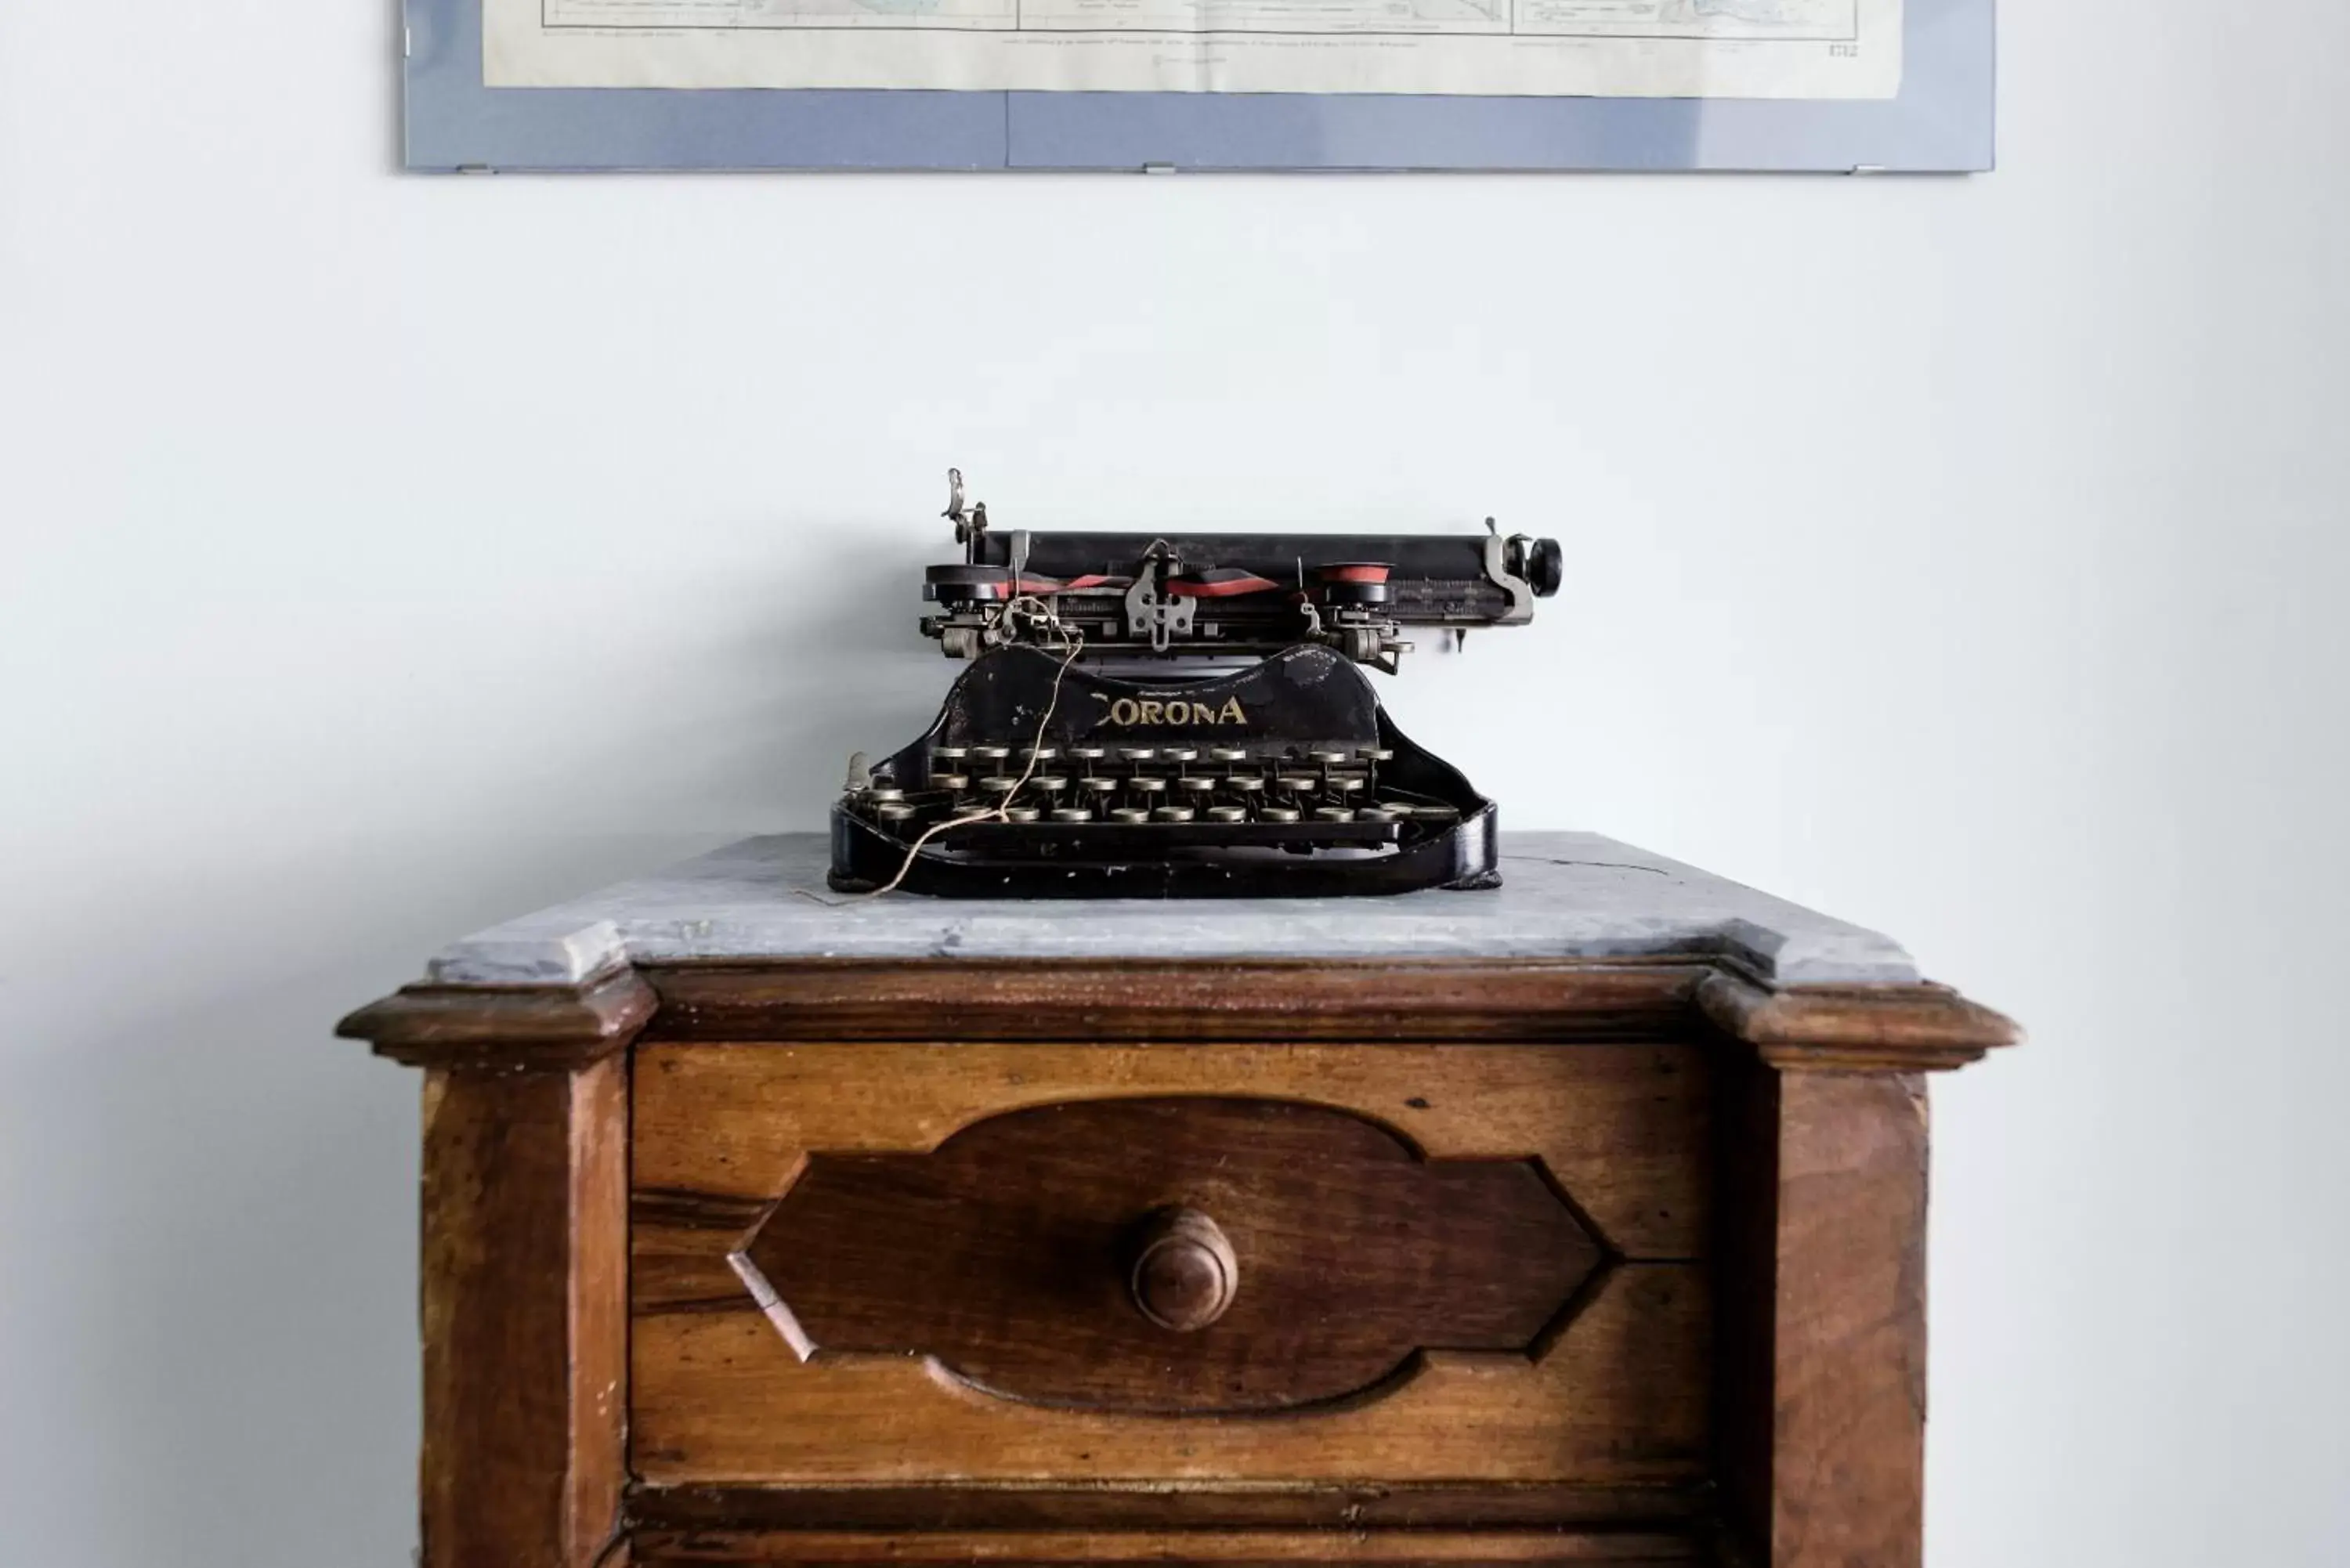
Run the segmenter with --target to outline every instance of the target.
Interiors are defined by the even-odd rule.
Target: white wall
[[[1939,1087],[1929,1557],[1935,1568],[2337,1564],[2348,1560],[2345,919],[2350,276],[2350,13],[2329,0],[2275,0],[2240,37],[2226,9],[2176,0],[2010,5],[2002,42],[2002,171],[1981,180],[836,178],[428,181],[395,176],[385,6],[220,3],[0,8],[0,1558],[33,1568],[394,1568],[411,1545],[413,1079],[326,1031],[463,930],[745,831],[817,825],[844,753],[913,733],[950,673],[911,630],[911,568],[940,549],[941,469],[958,462],[1004,522],[1419,526],[1497,515],[1564,538],[1572,582],[1534,627],[1419,663],[1388,695],[1414,737],[1466,763],[1519,825],[1596,826],[1897,932],[1932,970],[2032,1025],[2031,1048]]]

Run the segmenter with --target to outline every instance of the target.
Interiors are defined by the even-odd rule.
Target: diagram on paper
[[[1513,0],[1517,30],[1571,35],[1681,39],[1847,40],[1856,36],[1859,26],[1857,0]]]
[[[490,86],[703,88],[909,88],[955,91],[1087,91],[1828,99],[1890,99],[1900,84],[1905,0],[483,0],[484,81]]]
[[[696,29],[828,28],[867,26],[892,29],[931,27],[1013,29],[1018,23],[1018,0],[546,0],[544,12],[547,27]]]
[[[1448,33],[1667,39],[1844,40],[1857,36],[1859,0],[544,0],[545,26],[553,28],[757,29],[853,27],[1237,33]]]

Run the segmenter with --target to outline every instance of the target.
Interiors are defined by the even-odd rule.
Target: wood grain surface
[[[638,1060],[633,1447],[637,1469],[647,1481],[903,1481],[1166,1478],[1677,1481],[1695,1478],[1705,1461],[1710,1338],[1708,1089],[1701,1048],[1690,1046],[988,1045],[647,1045]],[[1622,1263],[1603,1272],[1527,1354],[1430,1353],[1380,1397],[1299,1416],[1186,1419],[1110,1416],[1022,1405],[985,1396],[917,1359],[865,1355],[804,1362],[767,1318],[728,1260],[813,1154],[931,1150],[972,1122],[1022,1106],[1114,1098],[1244,1094],[1330,1106],[1382,1123],[1435,1160],[1538,1158]]]
[[[1201,1415],[1295,1408],[1363,1392],[1397,1373],[1421,1348],[1524,1352],[1603,1260],[1600,1249],[1529,1159],[1427,1161],[1390,1131],[1355,1115],[1289,1100],[1193,1096],[1081,1101],[1019,1109],[973,1123],[925,1154],[812,1154],[737,1261],[755,1270],[794,1347],[819,1361],[837,1352],[931,1355],[946,1371],[1002,1397],[1088,1409]],[[1140,1311],[1129,1285],[1141,1231],[1177,1209],[1215,1230],[1237,1265],[1238,1286],[1212,1323],[1179,1334]],[[1211,1274],[1224,1272],[1202,1246],[1190,1251]]]
[[[1058,1532],[937,1533],[906,1536],[878,1533],[706,1531],[688,1532],[647,1529],[635,1535],[636,1564],[843,1565],[863,1563],[966,1564],[1078,1564],[1099,1563],[1214,1564],[1219,1568],[1298,1563],[1403,1564],[1605,1564],[1618,1568],[1659,1568],[1714,1561],[1691,1533],[1659,1530],[1557,1530],[1387,1532],[1326,1531],[1186,1532],[1179,1534]]]
[[[1220,961],[950,960],[917,961],[820,961],[784,964],[672,963],[644,969],[661,1002],[650,1039],[779,1041],[857,1039],[1004,1041],[1262,1040],[1561,1040],[1653,1038],[1674,1031],[1688,1016],[1706,966],[1678,962],[1551,961]]]
[[[2011,1020],[1942,986],[1766,989],[1740,975],[1719,971],[1705,978],[1696,992],[1700,1011],[1716,1027],[1752,1048],[1771,1065],[1799,1069],[1903,1072],[1949,1070],[1977,1060],[1988,1052],[2019,1044],[2022,1033]]]
[[[1787,1073],[1781,1077],[1774,1354],[1771,1556],[1774,1568],[1915,1568],[1921,1558],[1926,1370],[1926,1232],[1928,1119],[1924,1081],[1917,1075]]]
[[[624,1475],[626,1062],[615,1057],[577,1073],[433,1072],[426,1080],[423,1119],[421,1311],[424,1424],[420,1469],[423,1568],[589,1568],[616,1532]]]
[[[617,971],[577,987],[411,987],[346,1019],[339,1031],[425,1068],[423,1568],[622,1568],[625,1563],[1194,1562],[1713,1563],[1766,1568],[1916,1568],[1921,1552],[1927,1072],[1960,1065],[2019,1038],[2009,1021],[1939,986],[1767,989],[1731,967],[1676,962],[1029,962],[940,960],[911,962],[689,963]],[[795,1182],[831,1161],[931,1157],[962,1128],[1038,1106],[1171,1098],[1274,1104],[1360,1118],[1425,1173],[1459,1161],[1536,1162],[1602,1254],[1580,1289],[1523,1350],[1425,1349],[1367,1392],[1299,1408],[1215,1415],[1068,1408],[990,1395],[927,1355],[827,1350],[805,1362],[763,1310],[754,1282],[791,1272],[801,1244],[740,1269],[735,1257]],[[1263,1267],[1263,1236],[1232,1251],[1237,1314]],[[1372,1269],[1349,1310],[1397,1298]],[[1329,1151],[1297,1148],[1289,1164],[1329,1174]]]
[[[1174,1531],[1209,1529],[1480,1529],[1689,1523],[1711,1519],[1717,1501],[1710,1483],[1596,1486],[1565,1483],[1388,1483],[1365,1480],[1347,1483],[1100,1486],[1045,1483],[767,1488],[702,1485],[633,1488],[626,1508],[631,1525],[672,1530],[931,1532]]]
[[[654,1013],[659,1000],[651,988],[634,972],[623,969],[577,986],[490,988],[413,984],[348,1015],[337,1025],[338,1035],[370,1041],[379,1054],[419,1067],[485,1067],[502,1070],[554,1070],[588,1065],[627,1047]]]

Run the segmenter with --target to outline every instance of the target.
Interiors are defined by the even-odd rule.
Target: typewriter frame
[[[947,829],[917,848],[924,822],[896,832],[861,807],[856,791],[837,803],[831,815],[834,889],[862,894],[888,887],[940,897],[1095,898],[1305,897],[1392,894],[1430,888],[1465,889],[1498,887],[1497,809],[1455,768],[1409,742],[1379,705],[1366,676],[1340,655],[1317,646],[1295,646],[1226,678],[1148,684],[1097,674],[1034,647],[1016,645],[983,653],[963,672],[924,735],[870,769],[874,781],[929,781],[935,748],[987,734],[1020,733],[1061,747],[1118,732],[1107,722],[1127,702],[1180,703],[1193,719],[1149,732],[1153,743],[1207,746],[1226,736],[1221,725],[1195,722],[1201,712],[1279,710],[1318,739],[1389,750],[1384,789],[1450,813],[1442,821],[1246,823],[990,822]]]

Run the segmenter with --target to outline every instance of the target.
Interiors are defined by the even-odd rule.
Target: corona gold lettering
[[[1112,727],[1128,728],[1139,726],[1209,726],[1244,725],[1249,722],[1244,709],[1237,697],[1228,698],[1220,709],[1203,702],[1178,700],[1119,698],[1113,700],[1099,691],[1093,695],[1106,704],[1102,721]]]

